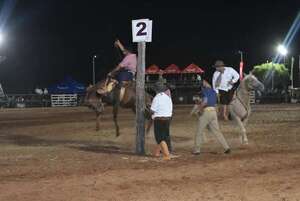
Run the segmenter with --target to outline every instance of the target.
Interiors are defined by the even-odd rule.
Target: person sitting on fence
[[[48,95],[48,91],[47,88],[44,88],[43,94],[46,95]]]
[[[137,66],[137,58],[136,54],[134,54],[132,50],[128,48],[126,50],[120,41],[118,40],[115,41],[115,46],[119,48],[122,52],[124,54],[124,58],[123,59],[108,75],[110,77],[114,77],[119,82],[119,86],[121,86],[130,81],[134,80],[135,75]]]
[[[37,87],[35,89],[35,93],[39,95],[42,95],[43,94],[43,90],[41,88]]]

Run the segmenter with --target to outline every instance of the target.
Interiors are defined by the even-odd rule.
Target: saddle
[[[105,96],[112,91],[115,87],[119,87],[120,93],[119,98],[120,96],[120,101],[122,101],[125,94],[126,88],[131,85],[132,81],[124,81],[120,84],[116,79],[111,78],[107,78],[104,84],[98,89],[97,90],[97,94]]]
[[[114,79],[108,78],[107,78],[104,84],[102,84],[100,88],[97,89],[97,93],[100,95],[105,95],[110,92],[115,88],[118,83],[118,81]]]

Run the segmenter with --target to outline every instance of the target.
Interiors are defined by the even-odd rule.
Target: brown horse
[[[120,135],[118,123],[117,119],[118,115],[118,110],[120,106],[124,108],[131,108],[135,114],[136,108],[136,86],[134,81],[128,83],[121,87],[119,87],[117,81],[111,78],[106,79],[101,81],[94,85],[87,88],[87,92],[84,101],[86,105],[95,111],[96,115],[96,130],[100,130],[100,123],[101,115],[104,110],[104,103],[111,104],[113,107],[113,118],[116,130],[116,136]],[[145,118],[148,119],[147,131],[148,133],[152,125],[150,108],[151,106],[152,96],[145,92]]]

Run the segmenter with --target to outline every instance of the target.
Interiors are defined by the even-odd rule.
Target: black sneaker
[[[231,149],[227,149],[223,152],[226,154],[230,154],[231,153]]]

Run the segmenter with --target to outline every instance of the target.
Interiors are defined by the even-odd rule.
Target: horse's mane
[[[251,74],[247,74],[240,82],[239,87],[238,85],[237,90],[242,88],[244,90],[250,91],[248,90],[247,89],[247,84],[248,86],[247,81],[248,83],[250,79],[257,79],[255,80],[259,81],[258,79],[254,74],[250,73]]]

